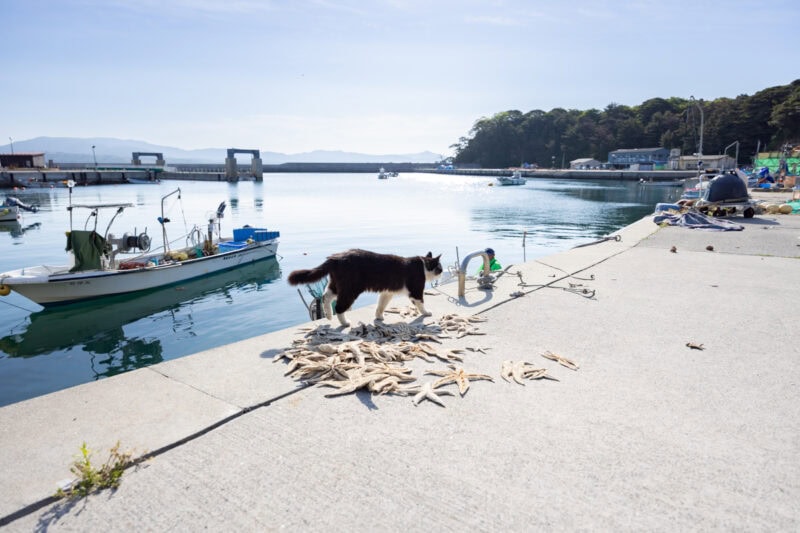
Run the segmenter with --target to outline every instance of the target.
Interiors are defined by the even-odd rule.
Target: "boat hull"
[[[44,307],[63,305],[116,295],[133,293],[168,286],[231,269],[275,256],[277,252],[278,239],[254,243],[240,249],[182,261],[124,270],[97,270],[67,273],[68,267],[34,267],[6,273],[0,280],[1,284]]]
[[[20,220],[20,209],[15,206],[0,206],[0,222],[14,222]]]
[[[280,265],[274,256],[237,268],[193,279],[182,283],[147,291],[62,306],[52,306],[31,314],[25,330],[12,332],[0,339],[2,351],[14,357],[27,357],[45,354],[78,346],[99,333],[120,330],[125,326],[142,318],[169,310],[176,310],[216,294],[227,294],[233,290],[254,290],[264,284],[272,283],[281,276]],[[123,334],[123,343],[131,343],[133,339],[125,339]]]
[[[526,185],[526,178],[498,178],[497,180],[499,185],[503,186],[507,186]]]

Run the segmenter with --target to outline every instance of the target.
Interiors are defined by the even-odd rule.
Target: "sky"
[[[307,0],[0,0],[0,65],[0,144],[39,137],[112,137],[188,149],[236,147],[291,154],[323,149],[372,154],[402,154],[429,151],[446,157],[478,120],[507,110],[604,109],[611,104],[635,106],[655,96],[710,99],[750,94],[800,78],[794,58],[800,33],[800,2],[794,0]]]

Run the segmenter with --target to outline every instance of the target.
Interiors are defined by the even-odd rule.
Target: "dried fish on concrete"
[[[501,366],[501,377],[505,380],[509,382],[513,381],[521,385],[525,386],[525,380],[548,379],[558,381],[558,379],[547,374],[547,369],[539,368],[532,364],[525,361],[521,361],[505,360]]]
[[[493,382],[493,378],[487,375],[467,372],[462,368],[458,368],[454,365],[448,365],[449,370],[432,370],[426,371],[426,374],[441,376],[439,380],[434,381],[434,388],[451,383],[456,383],[459,389],[461,396],[464,396],[468,390],[470,385],[470,379],[475,380],[487,380]]]
[[[548,351],[541,354],[541,356],[551,360],[555,361],[564,366],[572,370],[578,370],[579,366],[578,364],[567,358],[557,354]]]

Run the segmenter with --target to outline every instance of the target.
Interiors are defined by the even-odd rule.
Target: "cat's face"
[[[431,252],[427,252],[429,253],[424,257],[426,280],[430,281],[437,278],[442,274],[443,270],[440,261],[441,254],[435,257],[433,257]]]

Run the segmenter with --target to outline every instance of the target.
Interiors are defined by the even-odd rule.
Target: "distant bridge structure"
[[[225,167],[226,179],[229,181],[237,181],[239,176],[235,154],[240,153],[251,154],[252,156],[250,171],[250,175],[254,177],[258,181],[263,181],[263,166],[259,150],[243,149],[231,148],[227,150],[227,156],[225,162]]]
[[[162,153],[152,152],[132,152],[132,164],[136,166],[141,165],[141,156],[152,156],[156,158],[155,165],[161,166],[165,166],[165,161]]]

